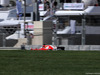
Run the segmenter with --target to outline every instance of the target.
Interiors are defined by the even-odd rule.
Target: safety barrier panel
[[[65,47],[65,51],[72,51],[70,50],[75,51],[100,51],[100,45],[59,45],[59,47]],[[42,46],[40,45],[27,45],[25,46],[26,50],[30,50],[30,48],[38,48]]]

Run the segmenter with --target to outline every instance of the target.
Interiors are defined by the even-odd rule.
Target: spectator
[[[41,4],[43,2],[40,0],[38,0],[38,4]]]
[[[49,9],[47,8],[50,7],[50,4],[48,0],[45,0],[44,3],[45,10]]]
[[[17,20],[21,19],[22,15],[22,7],[21,9],[22,5],[21,0],[16,0],[16,6],[17,16]]]
[[[50,6],[50,4],[48,0],[45,0],[46,4]]]
[[[53,5],[53,9],[56,10],[57,6],[57,2],[58,1],[54,0]]]
[[[81,1],[82,0],[77,0],[77,3],[80,3]]]

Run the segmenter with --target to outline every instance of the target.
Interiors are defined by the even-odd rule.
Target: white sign
[[[75,32],[76,20],[70,20],[71,32],[71,34],[75,34]]]
[[[25,29],[32,30],[33,30],[34,26],[32,23],[28,23],[28,26],[26,23],[25,28]]]
[[[43,12],[44,8],[44,4],[39,4],[39,10],[42,10]]]
[[[30,23],[27,24],[29,25],[25,24],[25,29],[32,30],[34,29],[34,24]],[[21,30],[24,30],[24,23],[21,23]]]
[[[63,8],[66,9],[84,9],[84,3],[64,3],[64,4]]]

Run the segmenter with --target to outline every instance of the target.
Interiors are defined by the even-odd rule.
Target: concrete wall
[[[43,36],[41,35],[37,36],[39,35],[35,35],[33,39],[32,40],[32,45],[42,45],[43,43]]]
[[[51,21],[34,21],[34,38],[32,40],[32,45],[39,45],[48,44],[52,44],[52,25],[53,25]]]
[[[100,45],[60,45],[57,47],[65,47],[65,51],[100,51]],[[34,48],[39,48],[43,45],[27,45],[24,47],[28,50],[30,50],[30,48],[36,49]]]
[[[100,45],[59,45],[65,47],[65,50],[69,50],[78,51],[100,51]]]
[[[18,41],[14,47],[21,47],[21,45],[26,44],[27,44],[27,38],[21,38],[19,39],[18,40]]]

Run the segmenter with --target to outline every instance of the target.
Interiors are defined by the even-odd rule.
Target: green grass
[[[86,75],[86,73],[100,73],[100,52],[98,51],[0,51],[0,75]]]

